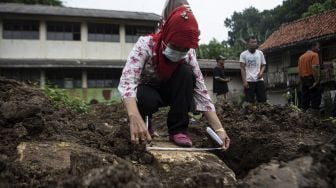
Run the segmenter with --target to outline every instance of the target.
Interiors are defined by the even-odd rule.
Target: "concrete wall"
[[[121,102],[121,97],[117,88],[90,88],[86,89],[82,88],[83,89],[66,89],[66,90],[71,97],[73,97],[78,98],[83,100],[87,103],[93,103],[93,101],[96,101],[100,103],[106,103]]]
[[[284,95],[286,92],[287,91],[278,92],[268,91],[267,95],[267,99],[270,104],[277,105],[283,105],[287,104],[287,102],[284,96]]]
[[[227,75],[233,79],[228,85],[229,89],[229,91],[231,95],[235,93],[235,94],[237,93],[241,94],[243,93],[243,89],[242,82],[240,77],[240,73],[233,73],[233,75]],[[213,79],[212,75],[208,75],[204,76],[206,86],[210,94],[211,98],[213,98]]]
[[[125,23],[119,21],[103,20],[88,20],[64,18],[56,18],[52,17],[48,18],[32,17],[24,16],[26,17],[7,17],[4,18],[17,19],[29,19],[40,20],[40,40],[4,39],[1,34],[0,39],[0,58],[7,59],[84,59],[107,60],[126,60],[134,44],[134,43],[125,43]],[[47,33],[46,22],[48,21],[66,21],[81,22],[81,41],[64,41],[46,40]],[[96,42],[88,41],[88,29],[87,22],[102,23],[106,23],[119,24],[120,42]],[[154,23],[142,22],[136,22],[127,22],[127,24],[134,25],[145,25],[154,26]],[[2,22],[0,19],[0,31],[2,35]]]
[[[229,84],[229,100],[232,100],[239,101],[242,94],[243,96],[244,92],[244,91],[240,75],[240,73],[232,73],[229,75],[227,75],[233,79]],[[285,105],[287,102],[283,95],[286,91],[274,91],[271,90],[267,91],[267,99],[270,104],[277,105]],[[212,99],[214,98],[213,93],[213,80],[212,75],[206,75],[204,79],[205,79],[206,85],[209,91],[210,95]]]

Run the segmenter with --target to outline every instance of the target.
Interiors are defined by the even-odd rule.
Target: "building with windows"
[[[126,61],[128,55],[139,36],[154,33],[161,16],[153,13],[87,9],[36,5],[24,5],[20,4],[0,3],[0,76],[16,79],[22,81],[36,82],[43,87],[47,84],[55,85],[61,88],[67,89],[71,95],[81,97],[88,103],[96,101],[105,102],[109,102],[115,100],[119,100],[120,96],[116,88],[118,84],[122,69]]]
[[[336,26],[335,22],[336,18],[336,9],[330,11],[305,18],[292,22],[284,24],[277,30],[261,45],[260,49],[265,52],[268,64],[267,80],[269,88],[287,87],[287,81],[289,85],[295,85],[298,81],[298,69],[297,71],[299,57],[309,48],[309,43],[312,41],[319,41],[321,45],[320,56],[320,62],[323,67],[327,68],[336,62]],[[323,78],[326,80],[329,78]]]
[[[309,43],[313,41],[319,41],[321,45],[321,49],[319,53],[321,68],[321,82],[325,90],[334,90],[336,85],[335,81],[336,71],[336,10],[334,9],[329,11],[281,25],[279,29],[274,32],[259,48],[266,54],[267,68],[266,81],[269,92],[278,93],[278,97],[287,91],[289,87],[295,90],[295,99],[299,98],[297,92],[300,91],[300,79],[298,73],[298,62],[299,58],[309,47]]]

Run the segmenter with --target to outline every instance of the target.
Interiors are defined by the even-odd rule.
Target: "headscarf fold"
[[[189,2],[188,4],[187,0],[167,0],[165,3],[164,8],[162,14],[162,18],[160,18],[164,21],[167,20],[169,16],[177,7],[184,6],[189,6]]]
[[[156,65],[158,74],[161,80],[168,80],[179,65],[185,62],[185,60],[181,60],[180,62],[170,62],[162,53],[165,49],[167,44],[172,44],[180,48],[198,48],[198,43],[199,31],[197,22],[188,4],[185,0],[168,0],[164,9],[163,14],[162,20],[158,34],[153,34],[154,45],[153,50],[154,51],[153,60]],[[170,15],[165,17],[168,13]],[[181,3],[187,3],[182,5]],[[166,44],[164,46],[162,43]]]

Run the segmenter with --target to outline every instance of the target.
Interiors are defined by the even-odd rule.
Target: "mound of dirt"
[[[259,169],[271,162],[282,165],[296,163],[291,161],[304,157],[312,158],[312,167],[307,170],[309,173],[300,171],[301,165],[292,165],[294,170],[299,172],[300,176],[306,177],[310,180],[304,179],[302,181],[307,183],[294,182],[302,187],[335,186],[336,178],[335,172],[336,166],[334,154],[335,142],[331,142],[331,139],[335,139],[336,131],[335,125],[322,123],[319,119],[289,107],[274,106],[266,104],[248,108],[244,110],[238,107],[230,105],[217,105],[216,110],[219,117],[231,139],[231,145],[229,150],[225,152],[215,152],[231,169],[235,171],[237,177],[240,178],[239,187],[268,187],[278,182],[268,182],[264,179],[260,180],[256,175],[260,173],[260,169],[249,172],[255,168]],[[205,130],[208,125],[204,118],[199,121],[191,122],[189,128],[189,132],[196,147],[215,147],[216,145],[206,133]],[[168,109],[162,109],[153,119],[154,124],[159,131],[164,132],[168,132],[165,123],[165,115]],[[267,171],[267,177],[270,177],[271,172]],[[278,184],[283,187],[287,184]],[[261,183],[255,184],[259,179]],[[315,164],[320,167],[315,169]]]
[[[244,180],[240,182],[237,186],[242,187],[274,187],[278,188],[283,187],[336,187],[336,162],[335,155],[336,153],[335,142],[333,143],[329,143],[320,147],[315,148],[308,154],[302,157],[286,162],[275,161],[271,161],[270,163],[261,165],[255,169],[249,172],[248,176]]]
[[[53,187],[57,186],[62,187],[146,187],[153,186],[160,187],[161,185],[151,173],[147,178],[143,178],[144,173],[140,173],[132,162],[133,148],[129,141],[129,132],[127,128],[126,114],[117,106],[93,106],[89,114],[79,114],[61,107],[56,108],[40,89],[36,88],[11,80],[0,79],[0,187]],[[104,157],[97,157],[100,152]]]
[[[211,162],[202,169],[183,165],[175,170],[176,174],[162,173],[158,165],[154,164],[153,157],[148,153],[131,144],[127,116],[122,105],[107,106],[103,105],[94,105],[90,107],[90,112],[86,114],[79,114],[61,107],[55,108],[41,90],[12,80],[0,80],[0,142],[0,185],[19,187],[167,187],[171,186],[178,187],[191,186],[200,184],[205,185],[219,185],[223,183],[216,181],[222,179],[222,170],[218,166],[217,161]],[[218,170],[213,174],[209,174],[215,166]],[[159,113],[157,118],[164,117],[165,113]],[[180,182],[186,178],[189,179],[184,184]],[[181,173],[185,174],[184,178],[179,178]],[[211,177],[217,182],[210,182]],[[191,168],[196,170],[190,171]]]
[[[200,169],[197,165],[190,168],[186,165],[176,169],[174,174],[164,173],[153,162],[153,157],[130,143],[130,139],[127,115],[121,105],[108,106],[102,105],[92,105],[88,114],[79,114],[61,107],[56,108],[40,89],[36,88],[11,80],[0,79],[0,187],[153,187],[222,187],[223,183],[217,182],[224,173],[213,158]],[[242,187],[265,187],[281,180],[286,176],[279,176],[286,169],[291,174],[296,173],[300,181],[296,182],[301,188],[313,185],[331,187],[336,185],[335,163],[335,141],[330,139],[336,134],[336,128],[332,125],[323,124],[315,118],[287,107],[282,107],[263,105],[243,111],[238,107],[225,105],[217,107],[217,112],[232,141],[230,148],[227,152],[220,152],[214,153],[235,171],[237,177],[241,178],[237,186]],[[211,147],[216,146],[207,135],[205,129],[208,124],[203,120],[191,122],[189,130],[195,147]],[[154,115],[152,122],[153,126],[165,137],[167,129],[165,121],[168,109],[164,108]],[[299,170],[301,164],[305,164],[306,168]],[[261,180],[262,184],[256,184],[257,180]],[[287,182],[292,182],[290,178]]]
[[[221,156],[235,172],[240,177],[244,177],[250,170],[255,168],[261,164],[269,162],[275,159],[281,161],[287,161],[301,156],[314,147],[322,144],[335,135],[335,126],[322,124],[319,120],[311,116],[287,107],[281,107],[266,105],[261,105],[256,108],[250,108],[245,111],[229,106],[218,107],[218,112],[221,120],[226,128],[228,133],[231,137],[232,143],[229,151]]]

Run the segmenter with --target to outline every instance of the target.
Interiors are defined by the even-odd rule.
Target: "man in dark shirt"
[[[228,92],[229,92],[228,83],[230,80],[230,78],[225,77],[224,72],[224,65],[226,57],[220,56],[216,58],[217,64],[217,65],[213,70],[213,92],[216,97],[216,100],[222,100],[226,101]]]

